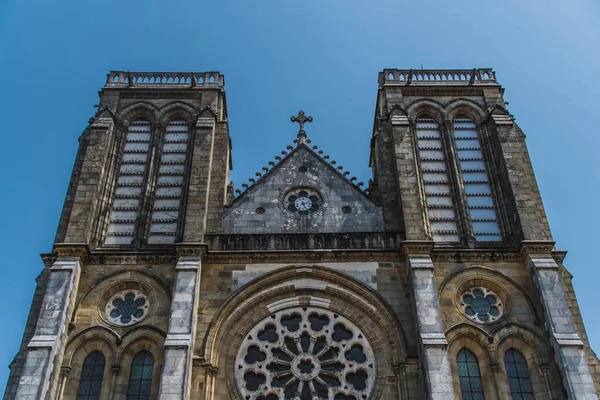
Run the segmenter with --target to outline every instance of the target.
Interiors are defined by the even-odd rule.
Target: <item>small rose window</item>
[[[299,215],[307,215],[312,214],[319,210],[322,204],[322,198],[316,190],[309,188],[296,188],[288,192],[285,197],[284,201],[286,210]]]
[[[136,323],[143,319],[147,315],[149,307],[148,297],[141,292],[136,290],[125,290],[119,292],[110,299],[106,306],[106,316],[111,323],[123,326],[128,326]]]
[[[486,288],[482,287],[478,287],[469,289],[462,294],[461,299],[461,307],[464,314],[472,321],[480,323],[485,323],[494,322],[502,316],[503,309],[503,305],[498,295]]]

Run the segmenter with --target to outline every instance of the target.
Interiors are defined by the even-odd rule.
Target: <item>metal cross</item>
[[[309,122],[309,124],[313,120],[311,116],[306,117],[303,110],[299,110],[298,116],[292,116],[291,118],[291,122],[298,122],[300,126],[300,129],[298,133],[298,138],[301,138],[301,135],[304,139],[306,136],[304,129],[304,124],[305,122]]]

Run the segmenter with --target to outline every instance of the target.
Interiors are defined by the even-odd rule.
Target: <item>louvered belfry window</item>
[[[163,142],[154,202],[148,239],[148,243],[163,244],[170,244],[174,243],[177,231],[182,194],[189,134],[187,121],[177,121],[168,122]]]
[[[476,241],[502,241],[490,186],[476,126],[470,118],[464,117],[456,117],[453,124],[453,136],[457,151],[458,162],[467,200],[467,206],[471,221],[474,235]]]
[[[434,241],[443,242],[459,242],[459,237],[450,182],[447,167],[446,159],[439,126],[435,120],[427,118],[419,118],[416,122],[416,131],[421,172],[425,190],[428,214],[431,232]]]
[[[128,129],[126,140],[117,177],[117,181],[105,244],[131,244],[134,237],[137,218],[144,192],[144,185],[147,169],[151,138],[151,123],[146,120],[137,120],[132,122]]]

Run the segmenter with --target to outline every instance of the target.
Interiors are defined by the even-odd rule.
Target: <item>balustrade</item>
[[[407,85],[414,84],[429,84],[433,83],[438,84],[458,84],[462,85],[467,84],[497,84],[495,72],[491,69],[455,70],[409,70],[385,69],[380,75],[379,81],[380,85],[387,84],[403,84]]]
[[[108,75],[105,87],[154,87],[158,86],[163,87],[193,87],[198,86],[209,87],[213,86],[218,87],[224,86],[224,78],[219,72],[203,72],[181,73],[157,72],[137,72],[111,71]]]

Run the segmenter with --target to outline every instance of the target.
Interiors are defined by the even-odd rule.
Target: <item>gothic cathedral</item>
[[[589,345],[569,275],[562,263],[566,253],[555,249],[522,132],[506,108],[502,89],[492,69],[456,70],[385,70],[380,72],[370,152],[371,180],[365,186],[316,146],[307,135],[312,118],[301,111],[292,120],[300,130],[292,144],[238,190],[230,183],[231,147],[223,76],[217,72],[191,73],[111,72],[100,92],[100,106],[82,135],[52,252],[45,255],[21,346],[13,362],[4,400],[185,400],[421,400],[593,400],[600,394],[600,363]]]

